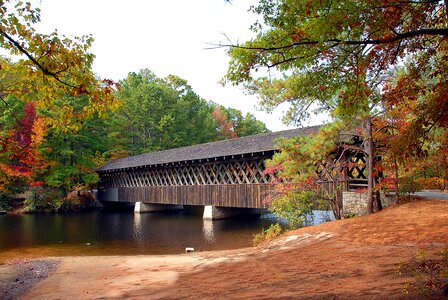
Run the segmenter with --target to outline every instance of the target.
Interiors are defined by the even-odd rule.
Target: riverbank
[[[58,264],[54,273],[24,292],[23,299],[91,299],[98,298],[143,299],[165,299],[214,298],[241,299],[304,298],[308,299],[355,298],[416,298],[427,292],[432,297],[436,297],[426,285],[425,277],[411,268],[422,256],[426,262],[441,262],[441,252],[448,242],[448,201],[424,200],[391,207],[373,215],[331,222],[298,230],[256,248],[192,253],[180,255],[142,256],[60,257],[46,260]]]

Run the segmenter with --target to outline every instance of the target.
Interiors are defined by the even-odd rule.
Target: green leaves
[[[304,191],[300,189],[293,189],[286,194],[281,196],[274,199],[270,204],[269,210],[274,213],[277,217],[286,221],[291,229],[296,229],[302,227],[308,220],[309,222],[312,215],[313,204],[315,197],[314,193],[308,191]]]
[[[37,33],[32,26],[39,21],[39,10],[31,7],[30,3],[17,2],[13,7],[13,1],[7,0],[0,3],[0,44],[3,49],[9,52],[10,56],[16,57],[16,62],[12,63],[6,60],[1,60],[0,85],[5,81],[11,81],[6,77],[14,77],[14,83],[3,87],[2,94],[15,96],[25,102],[34,102],[39,109],[58,111],[59,107],[54,103],[59,99],[69,95],[73,97],[84,96],[88,99],[83,107],[75,114],[78,120],[90,118],[96,115],[102,117],[109,111],[114,109],[121,104],[114,96],[113,91],[118,88],[112,80],[102,80],[96,77],[91,70],[94,55],[88,52],[94,39],[90,36],[68,38],[55,32],[47,35]],[[61,115],[62,119],[48,119],[47,122],[64,130],[80,129],[77,125],[68,122],[76,112],[66,109],[66,114]]]
[[[324,209],[332,208],[336,217],[340,217],[340,210],[338,194],[333,192],[325,192],[323,188],[319,187],[319,182],[325,181],[333,186],[333,191],[337,190],[341,174],[340,170],[343,166],[343,162],[338,161],[334,154],[340,152],[340,144],[343,140],[341,137],[342,123],[335,122],[321,127],[318,134],[297,137],[290,139],[282,139],[278,141],[280,151],[274,154],[273,159],[266,161],[266,172],[274,178],[276,194],[269,202],[269,209],[278,216],[286,220],[294,228],[301,227],[313,208],[322,205]],[[319,176],[319,172],[325,172],[324,176]]]
[[[445,9],[442,1],[429,2],[363,1],[283,1],[261,1],[251,10],[262,19],[251,27],[255,34],[253,39],[238,45],[230,44],[228,53],[231,59],[224,81],[243,86],[251,92],[260,96],[262,107],[269,111],[284,102],[291,103],[291,108],[286,114],[286,121],[299,123],[308,117],[307,109],[313,104],[337,117],[347,120],[370,113],[379,100],[378,94],[384,82],[390,75],[390,66],[401,64],[402,58],[421,51],[433,51],[448,35],[444,13]],[[260,70],[268,70],[269,74],[265,76]]]
[[[120,82],[121,90],[116,95],[122,99],[124,106],[115,112],[110,122],[111,134],[119,138],[115,146],[121,147],[132,154],[137,154],[214,141],[229,138],[228,130],[237,136],[244,136],[268,131],[266,126],[251,114],[242,115],[240,111],[230,108],[220,107],[199,97],[188,84],[185,80],[173,75],[163,78],[159,78],[146,68],[138,73],[130,73],[127,78]],[[219,118],[214,117],[213,113],[218,108],[221,114]]]

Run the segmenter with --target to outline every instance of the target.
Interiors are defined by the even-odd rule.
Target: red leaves
[[[42,181],[34,181],[36,182],[31,182],[30,185],[32,187],[37,187],[42,186],[46,183]]]
[[[31,143],[32,128],[35,120],[36,120],[36,112],[34,103],[25,103],[24,110],[24,114],[22,118],[18,122],[15,127],[15,139],[18,143],[20,147],[24,148],[28,148]]]
[[[221,134],[223,138],[229,138],[233,139],[237,137],[237,135],[235,131],[234,130],[233,125],[234,125],[232,120],[227,121],[227,114],[223,113],[220,107],[216,107],[212,113],[212,118],[215,119],[218,123],[218,127],[217,129]]]
[[[36,111],[34,103],[26,103],[23,108],[24,113],[22,117],[18,119],[16,124],[14,125],[14,129],[10,131],[8,136],[2,140],[2,145],[0,153],[5,163],[0,163],[0,169],[5,176],[0,181],[0,190],[5,190],[4,186],[14,181],[15,178],[21,178],[27,181],[33,177],[35,169],[39,162],[39,151],[38,146],[42,139],[44,132],[43,127],[43,123],[39,121],[36,115]]]
[[[312,12],[312,7],[311,7],[313,3],[313,1],[311,0],[307,2],[305,6],[305,10],[304,11],[307,16],[310,16],[311,15],[313,11]]]

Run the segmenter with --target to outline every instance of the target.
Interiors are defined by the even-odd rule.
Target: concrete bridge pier
[[[203,217],[204,220],[213,220],[222,219],[240,216],[256,215],[260,215],[260,209],[244,208],[221,207],[207,205],[209,206],[204,206],[204,210]]]
[[[152,204],[141,202],[135,202],[134,211],[134,213],[158,212],[165,211],[181,210],[184,208],[183,205],[162,204]]]

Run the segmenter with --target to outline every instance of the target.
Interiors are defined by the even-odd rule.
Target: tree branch
[[[243,49],[248,50],[273,51],[278,50],[282,50],[299,46],[314,45],[330,42],[334,43],[332,47],[339,45],[375,45],[388,44],[418,36],[428,35],[433,36],[439,36],[448,37],[448,28],[438,28],[434,29],[422,29],[414,31],[403,33],[395,33],[395,36],[389,38],[383,39],[350,40],[343,40],[334,38],[322,41],[313,41],[307,40],[301,41],[286,45],[274,47],[251,47],[231,44],[227,44],[217,45],[222,48],[226,47]]]
[[[16,116],[12,110],[11,109],[9,105],[5,99],[1,96],[0,95],[0,99],[4,104],[6,108],[10,113],[16,121],[17,123],[18,121],[18,120]]]
[[[63,84],[72,88],[75,88],[75,86],[63,81],[58,77],[56,73],[50,71],[41,64],[25,49],[16,41],[4,31],[0,29],[0,34],[1,34],[12,44],[21,52],[34,64],[44,73],[42,74],[52,77],[57,81],[62,84]]]

